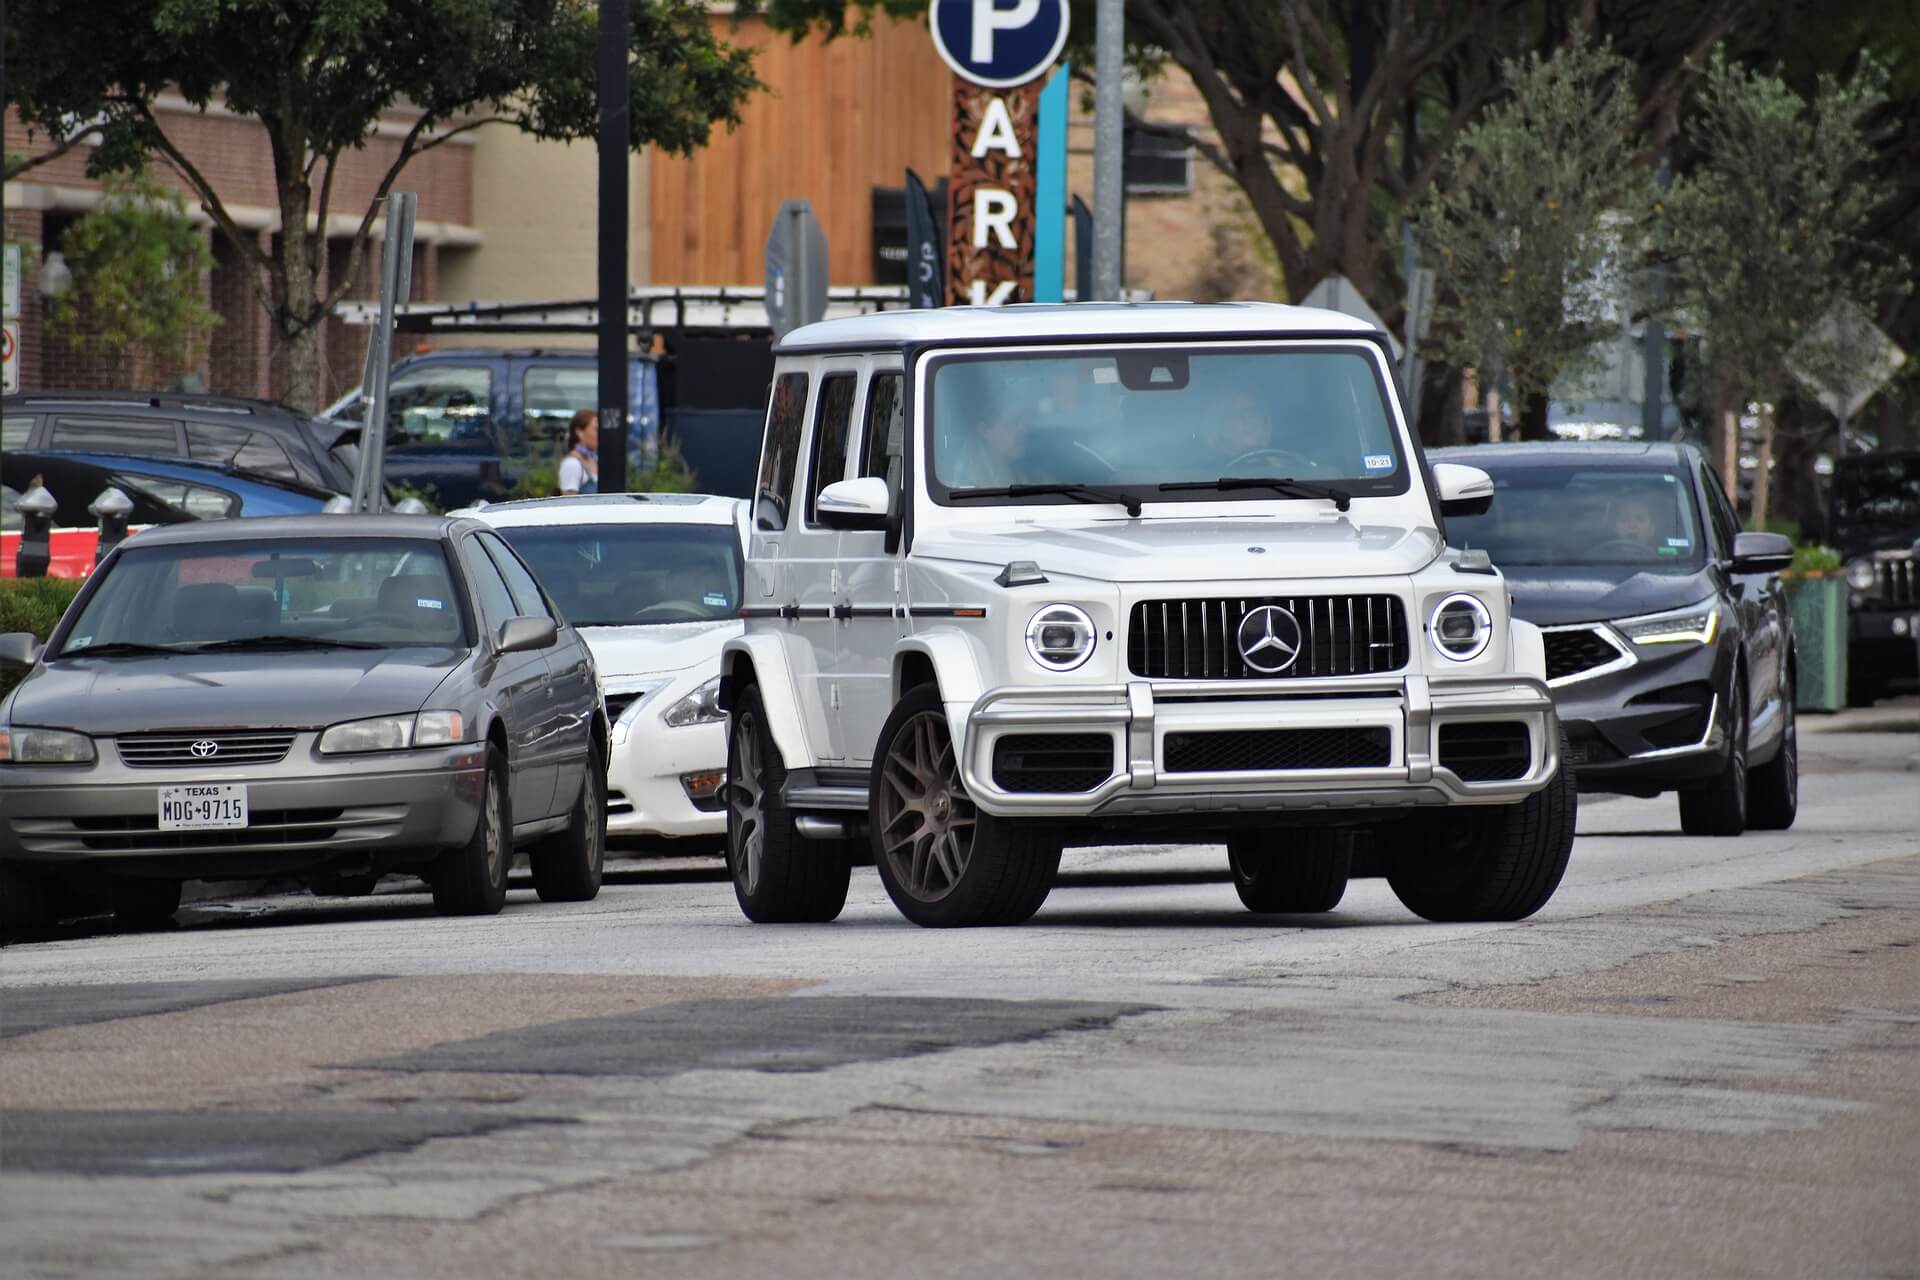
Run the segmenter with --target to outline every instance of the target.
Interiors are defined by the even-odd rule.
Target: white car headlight
[[[671,727],[685,727],[693,725],[719,722],[725,719],[725,712],[719,705],[720,676],[715,676],[676,702],[662,717],[665,724]]]
[[[1432,611],[1429,621],[1429,633],[1434,649],[1449,660],[1468,662],[1484,653],[1492,637],[1492,619],[1489,610],[1478,598],[1467,594],[1455,594],[1442,599]]]
[[[0,728],[0,763],[41,764],[90,764],[97,758],[92,739],[86,735],[66,730],[29,727]]]
[[[1617,621],[1614,626],[1637,645],[1685,643],[1710,644],[1717,634],[1720,612],[1716,600],[1710,599],[1681,609]]]
[[[464,723],[460,713],[451,711],[426,711],[413,715],[373,717],[332,725],[321,735],[317,749],[324,754],[370,753],[447,745],[464,740]]]
[[[1876,566],[1870,559],[1858,558],[1847,563],[1845,573],[1849,585],[1853,590],[1864,593],[1873,591],[1877,584]]]
[[[1050,670],[1069,671],[1083,665],[1093,653],[1097,639],[1096,630],[1088,614],[1076,606],[1058,603],[1044,606],[1032,616],[1025,630],[1026,648],[1036,663]]]

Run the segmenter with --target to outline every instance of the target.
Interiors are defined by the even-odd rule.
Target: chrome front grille
[[[120,735],[115,742],[123,763],[134,768],[175,768],[275,764],[285,758],[297,734],[293,731],[212,730],[208,731],[173,731]]]
[[[1410,659],[1408,633],[1403,602],[1394,595],[1344,595],[1340,596],[1223,598],[1143,601],[1132,606],[1127,640],[1129,669],[1136,676],[1159,679],[1278,679],[1385,673],[1403,669]],[[1249,611],[1268,605],[1286,608],[1300,625],[1298,657],[1281,672],[1265,672],[1249,666],[1241,654],[1236,632]]]
[[[1910,552],[1883,552],[1875,556],[1875,569],[1878,599],[1895,606],[1909,606],[1920,602],[1920,570]]]

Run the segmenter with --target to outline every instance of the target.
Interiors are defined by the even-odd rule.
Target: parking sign
[[[1057,60],[1066,40],[1068,24],[1067,0],[931,0],[930,23],[935,46],[943,60],[961,78],[987,88],[1006,88],[1024,84],[1044,74]]]

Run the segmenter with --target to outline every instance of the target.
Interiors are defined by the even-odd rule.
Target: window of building
[[[1127,130],[1127,144],[1124,162],[1125,186],[1128,194],[1153,195],[1183,195],[1192,193],[1194,147],[1189,126],[1157,123],[1135,124]]]

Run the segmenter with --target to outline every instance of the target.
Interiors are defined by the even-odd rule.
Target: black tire
[[[49,928],[56,922],[46,879],[12,864],[0,863],[0,940]]]
[[[1563,729],[1560,739],[1561,765],[1551,782],[1519,804],[1446,813],[1432,822],[1406,823],[1380,833],[1387,881],[1401,902],[1417,915],[1435,922],[1512,921],[1526,918],[1545,905],[1559,885],[1570,856],[1577,814],[1577,790],[1571,768],[1566,764],[1567,740]]]
[[[566,829],[542,839],[530,848],[529,862],[535,889],[541,901],[558,902],[592,901],[597,895],[602,885],[606,848],[606,769],[597,743],[591,745],[581,786]]]
[[[1783,736],[1775,755],[1770,761],[1749,770],[1747,797],[1747,826],[1757,830],[1785,830],[1791,828],[1797,816],[1798,768],[1797,759],[1797,715],[1794,705],[1795,691],[1791,672],[1783,679],[1781,693],[1784,722]]]
[[[1728,701],[1731,714],[1728,756],[1722,770],[1704,785],[1678,793],[1682,832],[1691,836],[1739,836],[1748,824],[1748,709],[1744,677],[1736,670],[1730,686]]]
[[[1228,839],[1229,864],[1237,893],[1248,910],[1263,913],[1319,913],[1333,910],[1342,899],[1353,865],[1354,833],[1336,828],[1305,828],[1292,830],[1243,830],[1231,832]]]
[[[445,851],[433,865],[429,879],[436,909],[444,915],[489,915],[498,913],[504,905],[512,853],[512,820],[506,760],[497,746],[488,746],[481,810],[472,836],[465,845]]]
[[[787,772],[767,725],[767,711],[758,688],[750,685],[739,693],[728,717],[727,833],[726,860],[741,911],[755,923],[826,923],[836,918],[845,905],[850,879],[850,861],[842,841],[809,841],[796,833],[794,816],[782,798]]]
[[[980,813],[964,790],[937,687],[923,684],[909,691],[895,707],[881,730],[869,783],[869,821],[876,865],[888,895],[906,919],[928,928],[1018,924],[1032,917],[1049,895],[1061,858],[1062,838],[1059,828]]]
[[[112,912],[117,923],[127,928],[154,928],[170,922],[179,908],[183,886],[179,880],[136,877],[117,877],[111,882],[110,893]]]

